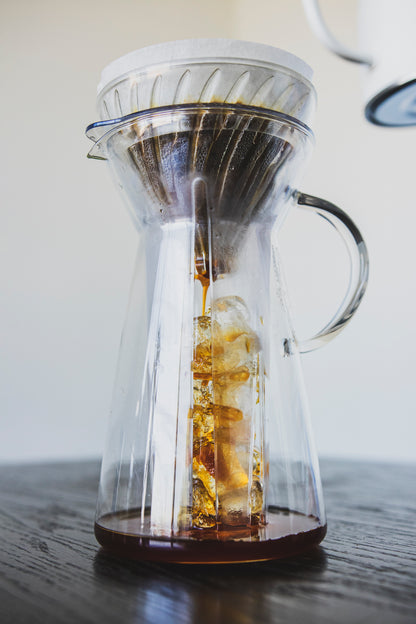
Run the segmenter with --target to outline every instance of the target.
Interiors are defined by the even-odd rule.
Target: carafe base
[[[257,527],[226,527],[220,526],[215,530],[194,529],[171,538],[140,535],[134,532],[134,525],[140,526],[140,515],[138,511],[120,512],[104,516],[95,525],[95,536],[104,549],[118,556],[139,560],[189,564],[216,564],[264,561],[283,558],[302,553],[319,544],[325,536],[327,528],[315,516],[308,516],[285,509],[274,508],[267,516],[267,524]]]

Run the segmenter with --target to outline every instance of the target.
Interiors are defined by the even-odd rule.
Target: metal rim
[[[365,109],[365,116],[368,121],[376,125],[386,127],[403,127],[416,125],[416,113],[414,117],[414,121],[391,123],[384,122],[378,118],[376,113],[380,106],[392,97],[406,88],[412,85],[416,85],[416,78],[411,78],[394,83],[380,92],[369,101]]]

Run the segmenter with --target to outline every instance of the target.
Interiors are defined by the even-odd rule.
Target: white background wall
[[[318,143],[302,189],[336,202],[352,216],[365,235],[371,258],[371,276],[367,295],[355,319],[341,336],[323,350],[304,356],[304,369],[318,451],[323,455],[402,461],[416,461],[415,374],[416,347],[415,314],[415,198],[414,194],[416,129],[381,129],[370,126],[362,116],[359,69],[330,55],[310,32],[299,0],[209,0],[117,0],[18,0],[0,5],[1,119],[0,332],[1,336],[0,421],[0,461],[26,461],[101,455],[118,348],[135,252],[136,235],[104,164],[85,159],[89,144],[83,133],[87,123],[96,120],[95,89],[103,65],[137,47],[168,40],[200,36],[221,36],[258,41],[282,47],[305,59],[314,68],[319,110],[314,125]],[[342,294],[347,265],[342,245],[324,221],[293,211],[281,237],[298,333],[305,336],[327,321]],[[345,42],[355,43],[355,0],[321,0],[329,22]]]

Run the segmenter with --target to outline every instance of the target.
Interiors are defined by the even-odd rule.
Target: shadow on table
[[[117,558],[103,550],[99,551],[94,560],[94,575],[99,583],[111,588],[113,594],[122,594],[127,602],[134,598],[136,617],[140,614],[140,621],[155,624],[171,622],[189,623],[200,622],[211,622],[215,624],[226,622],[256,622],[281,621],[275,619],[277,614],[283,615],[286,603],[312,594],[322,580],[322,575],[326,568],[326,553],[320,546],[303,555],[285,560],[246,564],[210,565],[189,565],[136,562]],[[125,624],[135,620],[132,613],[128,618],[128,608],[123,615]]]

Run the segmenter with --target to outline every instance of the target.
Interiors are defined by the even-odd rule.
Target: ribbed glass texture
[[[311,134],[305,126],[285,116],[239,105],[184,106],[143,113],[110,130],[95,145],[90,156],[107,159],[119,185],[123,188],[139,237],[137,260],[120,351],[107,443],[103,459],[96,522],[96,536],[103,545],[126,556],[182,562],[219,562],[269,559],[297,552],[323,539],[326,527],[318,465],[314,451],[296,341],[288,313],[276,238],[311,148]]]

